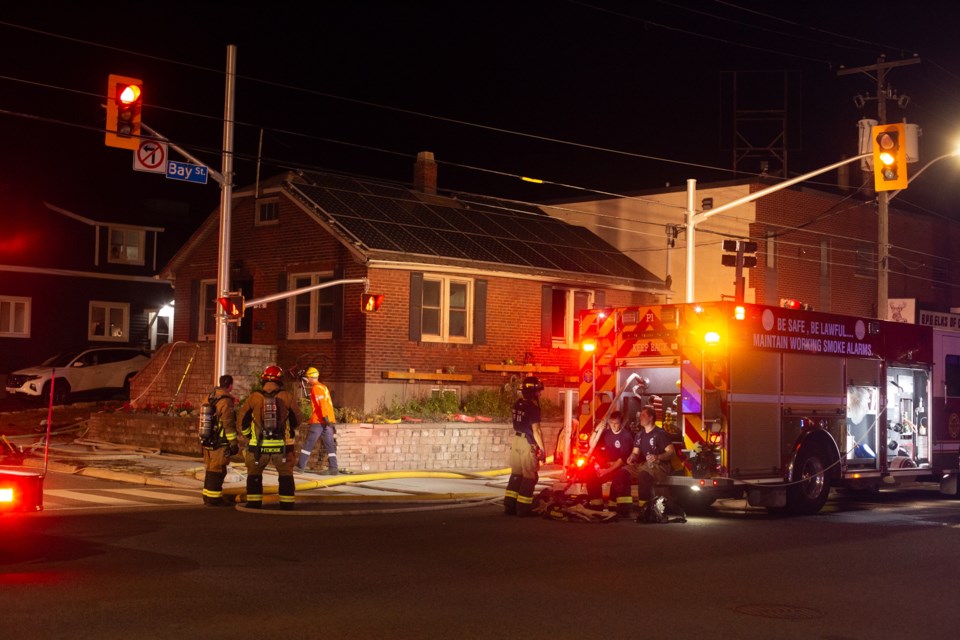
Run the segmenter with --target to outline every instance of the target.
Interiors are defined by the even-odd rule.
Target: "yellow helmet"
[[[319,372],[315,367],[310,367],[305,371],[304,376],[308,378],[317,379],[319,378]]]

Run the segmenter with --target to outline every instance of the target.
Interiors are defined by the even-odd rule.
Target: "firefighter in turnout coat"
[[[510,460],[511,471],[504,497],[504,511],[506,515],[529,516],[532,512],[534,491],[538,478],[539,463],[545,461],[545,452],[541,430],[541,412],[538,399],[544,387],[538,377],[530,376],[522,380],[521,389],[522,397],[514,404],[512,412],[514,435],[511,441]]]
[[[224,375],[219,378],[219,386],[215,388],[207,400],[213,411],[209,437],[201,440],[205,473],[202,493],[204,505],[213,506],[231,506],[233,502],[232,496],[229,500],[223,496],[222,489],[230,457],[239,453],[238,439],[236,427],[235,400],[231,394],[233,386],[233,376]]]
[[[245,460],[247,471],[247,508],[261,508],[263,498],[263,471],[270,463],[274,464],[279,477],[279,498],[280,508],[286,510],[293,509],[295,489],[293,467],[297,457],[294,442],[298,419],[298,405],[291,394],[281,388],[282,369],[272,364],[266,368],[261,376],[262,390],[252,392],[241,408],[239,415],[243,436],[247,441]]]

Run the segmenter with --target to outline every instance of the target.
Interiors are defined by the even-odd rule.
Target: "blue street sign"
[[[167,162],[166,178],[171,179],[190,182],[200,184],[206,184],[208,172],[205,166],[182,162],[172,161]]]

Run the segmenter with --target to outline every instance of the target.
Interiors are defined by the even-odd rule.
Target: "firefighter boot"
[[[504,511],[505,515],[517,515],[517,503],[518,491],[523,477],[519,474],[514,474],[509,477],[504,498]]]
[[[262,475],[248,475],[246,484],[247,494],[247,499],[246,508],[257,509],[262,507],[263,491],[263,480]]]
[[[516,515],[520,517],[524,517],[532,515],[533,499],[537,478],[527,478],[523,477],[521,481],[517,497],[517,511]]]
[[[203,498],[204,504],[208,506],[229,506],[231,505],[222,498],[222,486],[227,472],[220,472],[206,471],[204,479]]]
[[[281,510],[291,510],[294,508],[295,482],[293,476],[280,476],[278,480],[279,505]]]

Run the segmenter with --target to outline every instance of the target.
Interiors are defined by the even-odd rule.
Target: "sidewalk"
[[[509,475],[509,468],[476,472],[438,471],[402,471],[351,473],[329,476],[307,472],[295,474],[298,506],[325,503],[340,505],[365,503],[369,505],[456,502],[486,502],[502,498]],[[78,475],[146,486],[196,489],[199,498],[203,485],[204,470],[200,458],[165,454],[97,441],[76,440],[68,444],[51,444],[47,471]],[[224,493],[244,499],[246,487],[246,470],[242,463],[232,462],[224,483]],[[273,469],[264,472],[264,493],[268,505],[277,492],[278,477]],[[550,486],[562,477],[562,470],[556,465],[547,465],[541,471],[541,485]],[[36,469],[43,469],[43,453],[41,449],[25,459],[24,467]]]

